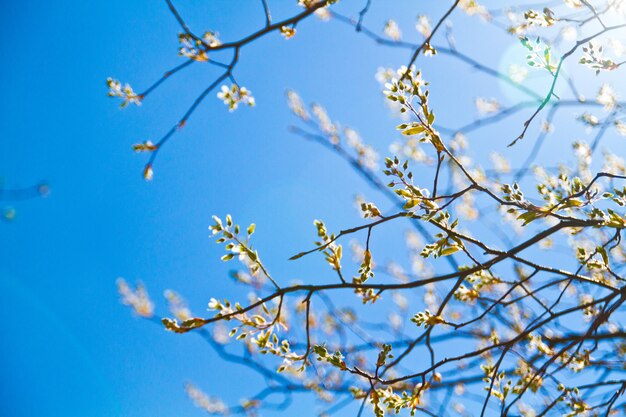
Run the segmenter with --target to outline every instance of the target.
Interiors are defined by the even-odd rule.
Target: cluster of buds
[[[251,107],[255,106],[255,100],[251,93],[247,88],[243,87],[234,84],[229,87],[225,85],[222,86],[220,91],[216,96],[225,103],[228,107],[231,112],[238,108],[240,102]]]
[[[107,85],[109,89],[108,96],[111,97],[118,97],[123,99],[121,106],[123,108],[130,104],[140,105],[144,96],[136,94],[132,88],[129,84],[122,85],[120,81],[119,81],[110,77],[107,80]]]

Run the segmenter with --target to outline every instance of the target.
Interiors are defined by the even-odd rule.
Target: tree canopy
[[[319,104],[307,105],[291,85],[285,96],[294,115],[293,134],[321,145],[361,176],[379,198],[374,201],[357,194],[355,201],[360,219],[333,231],[323,220],[312,219],[311,248],[296,248],[284,256],[296,263],[307,257],[318,257],[329,273],[318,281],[294,282],[293,277],[277,275],[255,247],[255,224],[220,214],[206,220],[213,240],[224,247],[223,261],[237,263],[230,277],[243,288],[240,299],[209,298],[206,311],[193,312],[174,290],[164,291],[170,313],[157,313],[145,287],[117,280],[121,298],[134,312],[176,334],[197,333],[226,361],[260,374],[266,385],[243,395],[240,404],[231,404],[189,382],[184,386],[193,403],[213,415],[256,415],[268,410],[288,410],[295,393],[309,394],[319,402],[319,415],[394,415],[605,416],[626,413],[624,367],[626,352],[624,320],[626,251],[620,235],[626,226],[626,167],[624,157],[625,116],[618,77],[626,51],[620,40],[626,31],[626,1],[565,0],[532,4],[485,4],[472,0],[447,1],[437,16],[420,12],[421,2],[406,10],[389,2],[384,5],[388,19],[381,28],[367,23],[374,1],[293,0],[288,17],[274,18],[272,0],[248,2],[260,15],[259,27],[246,28],[246,35],[235,40],[221,39],[217,27],[195,31],[172,0],[164,2],[179,25],[181,63],[141,91],[109,77],[109,95],[121,100],[121,106],[139,106],[173,76],[181,76],[190,66],[209,65],[219,71],[165,134],[133,145],[133,149],[147,158],[142,176],[150,181],[168,173],[158,168],[158,156],[194,116],[203,100],[221,99],[229,112],[255,106],[254,85],[264,80],[239,80],[237,68],[249,45],[269,36],[282,36],[285,42],[294,42],[304,21],[318,21],[305,29],[324,31],[324,22],[346,26],[371,42],[373,54],[381,47],[406,50],[405,61],[392,68],[381,67],[375,75],[380,85],[381,99],[397,122],[397,138],[384,153],[364,141],[356,129],[341,125]],[[457,94],[430,94],[429,72],[420,68],[426,60],[432,73],[443,55],[449,59],[439,70],[466,78],[468,69],[513,92],[510,105],[486,96],[475,97],[476,118],[468,124],[451,127],[442,108],[456,108]],[[499,66],[482,60],[489,43],[457,41],[455,21],[462,15],[462,25],[489,25],[522,48],[524,65]],[[377,259],[376,242],[392,222],[406,225],[406,235],[394,237],[406,248],[393,259]],[[537,162],[551,136],[559,139],[548,164]],[[562,134],[560,126],[572,126],[591,135],[591,142]],[[395,16],[415,13],[414,29],[401,28]],[[502,153],[530,142],[528,149],[507,160]],[[490,135],[476,147],[470,146],[479,135]],[[208,115],[226,124],[229,117]],[[450,61],[462,75],[453,74]]]

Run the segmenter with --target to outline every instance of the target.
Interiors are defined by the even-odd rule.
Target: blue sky
[[[356,129],[384,155],[395,134],[395,123],[384,106],[374,74],[379,66],[397,66],[407,63],[408,51],[379,47],[341,24],[312,19],[298,26],[297,36],[287,42],[276,33],[243,50],[236,80],[254,92],[258,106],[229,113],[213,93],[160,154],[151,184],[140,178],[144,159],[131,151],[131,144],[160,137],[218,71],[198,64],[168,81],[138,108],[119,109],[119,102],[106,97],[105,79],[112,75],[140,91],[182,60],[177,55],[179,29],[163,1],[43,1],[0,3],[0,55],[6,57],[0,70],[0,176],[7,186],[20,187],[46,179],[53,189],[50,197],[17,203],[16,221],[0,224],[0,309],[4,319],[0,350],[3,373],[0,401],[9,416],[202,416],[186,397],[181,386],[187,379],[234,402],[238,397],[237,388],[259,383],[253,378],[242,385],[240,372],[221,362],[197,336],[176,336],[133,316],[117,299],[115,279],[143,280],[161,312],[165,312],[162,292],[169,287],[183,294],[197,314],[203,314],[209,297],[246,297],[227,277],[229,266],[218,261],[223,250],[207,237],[212,214],[232,214],[241,224],[257,223],[256,244],[262,256],[284,283],[294,279],[314,281],[329,275],[319,259],[287,262],[289,256],[310,246],[314,236],[313,219],[322,218],[334,229],[359,223],[352,201],[357,191],[375,200],[378,196],[348,166],[322,148],[288,133],[287,126],[295,122],[283,100],[286,88],[296,89],[307,102],[320,101],[334,118]],[[474,120],[473,98],[478,94],[506,101],[515,99],[502,86],[466,67],[454,72],[455,61],[442,56],[424,63],[424,77],[432,82],[433,106],[451,127]],[[264,22],[256,1],[197,1],[181,2],[180,10],[194,30],[216,29],[223,39],[235,39]],[[512,38],[492,36],[496,30],[456,13],[458,48],[478,48],[481,62],[504,67],[503,57],[524,53]],[[409,39],[419,39],[413,28],[415,15],[422,11],[436,17],[444,8],[425,2],[400,1],[396,12],[384,11],[392,2],[377,3],[367,21],[378,31],[386,17],[397,19]],[[514,137],[502,137],[493,130],[475,146],[495,146],[508,157],[517,155],[504,146]],[[273,1],[277,17],[291,15],[299,9]],[[384,246],[403,230],[400,226],[378,242],[385,257]],[[351,14],[360,6],[343,0],[342,9]],[[522,143],[515,151],[525,155],[530,144]]]

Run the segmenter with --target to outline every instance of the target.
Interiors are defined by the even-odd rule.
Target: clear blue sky
[[[140,178],[144,159],[130,150],[133,143],[160,137],[218,71],[198,64],[164,84],[138,108],[119,109],[118,102],[106,96],[105,78],[113,76],[141,90],[182,60],[177,55],[179,29],[163,1],[33,1],[0,3],[0,90],[0,175],[8,186],[19,187],[46,179],[53,189],[49,198],[16,203],[17,217],[12,223],[0,223],[0,309],[4,321],[0,343],[2,415],[14,417],[47,416],[203,416],[185,396],[182,383],[191,379],[207,392],[221,394],[231,402],[258,380],[240,381],[246,374],[222,362],[196,335],[177,336],[135,317],[118,301],[114,279],[142,280],[157,303],[157,310],[165,314],[162,291],[170,287],[185,296],[196,313],[203,315],[209,297],[245,298],[245,294],[227,279],[228,266],[218,261],[223,250],[207,237],[212,214],[230,213],[241,223],[257,223],[256,245],[266,262],[283,283],[295,279],[317,282],[328,273],[321,261],[286,262],[287,257],[309,246],[314,236],[312,220],[321,217],[334,229],[360,223],[352,204],[357,191],[375,200],[378,196],[344,163],[320,147],[291,135],[286,128],[295,121],[283,101],[286,88],[298,90],[306,102],[317,101],[326,106],[331,116],[356,129],[384,155],[396,135],[393,121],[383,103],[374,74],[379,66],[398,66],[407,63],[408,51],[380,48],[342,24],[312,19],[298,26],[298,36],[287,42],[276,33],[243,50],[236,79],[255,93],[257,108],[242,108],[231,115],[213,93],[160,155],[152,184]],[[517,99],[492,80],[462,65],[453,72],[456,61],[442,56],[424,63],[424,77],[432,82],[433,105],[447,125],[459,126],[476,118],[473,99],[478,95],[506,100]],[[250,0],[194,1],[181,2],[180,10],[194,30],[216,29],[224,40],[234,39],[263,24],[259,2]],[[505,68],[504,57],[523,53],[513,38],[492,36],[498,31],[455,13],[459,49],[468,50],[481,43],[480,61]],[[378,31],[387,17],[395,18],[411,41],[420,39],[413,28],[416,14],[440,15],[448,2],[378,1],[366,21]],[[508,157],[517,155],[504,146],[514,137],[503,137],[493,130],[471,145],[495,147]],[[363,3],[344,0],[341,9],[353,15]],[[381,257],[392,256],[383,249],[398,233],[379,239]],[[298,11],[296,7],[275,6],[275,14],[286,16]],[[523,143],[513,151],[525,156],[529,145]],[[385,11],[393,3],[397,10]]]

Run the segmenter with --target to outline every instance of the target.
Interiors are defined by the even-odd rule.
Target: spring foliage
[[[211,28],[200,35],[192,32],[170,0],[167,5],[181,26],[179,54],[184,61],[141,93],[109,77],[109,95],[121,101],[121,106],[139,105],[166,79],[192,65],[213,65],[223,70],[164,136],[133,145],[135,151],[148,156],[143,177],[153,179],[157,153],[186,123],[204,98],[222,100],[230,112],[255,105],[254,95],[235,78],[238,61],[246,46],[265,36],[280,36],[286,43],[298,37],[297,24],[308,18],[349,26],[379,45],[407,49],[407,60],[396,68],[381,68],[375,76],[380,83],[381,98],[398,118],[398,139],[383,156],[353,129],[340,125],[320,104],[307,105],[294,90],[287,91],[287,102],[298,123],[291,131],[336,153],[380,193],[380,201],[356,200],[361,219],[339,231],[331,231],[323,220],[312,220],[311,245],[288,254],[293,261],[317,255],[333,278],[330,283],[306,282],[291,285],[289,277],[274,276],[254,245],[256,225],[240,226],[230,215],[214,217],[208,228],[216,243],[224,246],[222,261],[237,263],[232,278],[253,294],[238,301],[211,298],[205,307],[192,312],[181,296],[170,290],[164,292],[170,310],[161,321],[167,331],[179,334],[199,333],[236,365],[242,363],[263,376],[268,385],[232,405],[188,382],[184,388],[195,405],[214,415],[260,415],[266,407],[286,409],[294,392],[307,393],[319,400],[319,415],[344,414],[348,408],[360,414],[578,416],[626,414],[624,367],[626,352],[624,320],[626,250],[621,235],[626,225],[626,169],[622,149],[600,149],[607,137],[626,135],[624,105],[616,88],[602,81],[601,74],[620,70],[626,51],[619,40],[626,31],[626,2],[573,0],[550,2],[549,7],[505,5],[493,10],[474,0],[448,1],[441,16],[418,14],[413,27],[402,28],[393,18],[394,6],[388,5],[389,19],[378,29],[365,25],[371,1],[353,7],[353,17],[338,13],[334,0],[293,0],[294,15],[278,22],[271,16],[271,1],[259,1],[265,25],[239,40],[225,41]],[[425,58],[435,62],[443,54],[515,89],[523,99],[509,107],[487,96],[475,100],[478,119],[462,128],[449,128],[431,99],[428,74],[418,69]],[[456,48],[451,21],[463,12],[472,25],[494,25],[520,46],[526,66],[513,65],[505,72],[481,62],[481,46],[465,52]],[[558,134],[557,112],[595,135],[592,143],[559,137],[563,160],[547,167],[535,163],[547,135]],[[404,223],[407,256],[380,264],[371,245],[386,223]],[[143,284],[134,288],[120,278],[118,285],[122,300],[141,317],[152,319],[158,313]],[[470,146],[472,133],[495,123],[502,135],[473,152]],[[534,141],[532,153],[511,162],[495,151],[522,141]],[[545,92],[525,83],[532,75],[549,77]],[[593,85],[596,97],[584,98],[577,84]],[[481,165],[475,155],[490,153],[491,166]],[[508,117],[518,113],[526,116],[522,124]],[[438,97],[437,104],[455,97]],[[218,60],[230,52],[229,62]]]

